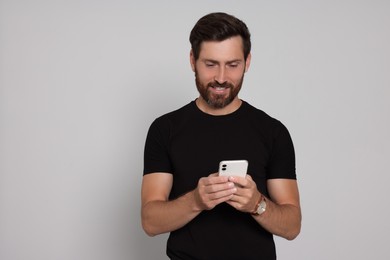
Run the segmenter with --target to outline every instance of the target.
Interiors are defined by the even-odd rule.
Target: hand
[[[254,211],[255,207],[261,196],[261,193],[258,191],[256,183],[253,180],[249,174],[245,178],[241,177],[231,176],[229,177],[229,181],[235,184],[237,190],[231,198],[227,203],[238,210],[244,212],[252,213]]]
[[[238,191],[233,182],[229,181],[229,177],[225,176],[218,176],[218,173],[214,173],[206,177],[201,178],[198,182],[197,188],[193,191],[194,193],[195,203],[197,206],[198,210],[208,210],[212,209],[217,205],[223,202],[230,200],[233,196],[233,194]]]

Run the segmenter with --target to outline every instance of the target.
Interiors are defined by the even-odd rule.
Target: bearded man
[[[170,259],[246,259],[277,259],[273,236],[277,235],[292,241],[300,232],[301,224],[301,213],[296,175],[294,147],[288,130],[282,123],[244,101],[238,97],[245,74],[249,69],[251,58],[251,44],[249,31],[245,23],[233,16],[225,13],[211,13],[201,18],[195,25],[190,34],[190,63],[195,75],[195,83],[200,95],[193,101],[179,109],[157,118],[150,126],[145,145],[142,190],[142,227],[149,236],[170,232],[167,244],[167,254]],[[243,159],[249,162],[247,177],[221,176],[217,173],[219,161]]]

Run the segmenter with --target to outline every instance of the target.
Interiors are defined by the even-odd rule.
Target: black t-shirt
[[[244,101],[238,110],[230,114],[221,116],[213,116],[200,111],[194,101],[181,108],[158,118],[151,125],[146,140],[144,158],[144,174],[159,172],[171,173],[173,177],[173,185],[170,195],[170,199],[174,199],[196,188],[199,179],[218,171],[219,162],[223,160],[231,160],[244,159],[249,162],[248,173],[252,177],[261,193],[268,195],[266,180],[276,178],[295,179],[295,159],[293,143],[287,129],[282,123]],[[167,245],[167,255],[172,259],[247,259],[276,259],[275,247],[272,234],[263,229],[253,218],[250,214],[238,211],[226,203],[222,203],[211,210],[203,212],[185,226],[171,233]]]

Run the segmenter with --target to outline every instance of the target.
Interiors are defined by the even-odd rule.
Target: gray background
[[[329,1],[156,1],[87,0],[73,1],[34,1],[0,0],[0,259],[9,260],[29,259],[49,260],[164,259],[166,235],[149,238],[143,233],[140,223],[140,191],[143,163],[143,148],[147,129],[154,118],[179,107],[196,98],[197,94],[189,61],[189,33],[198,18],[212,11],[228,11],[247,22],[253,36],[252,66],[246,76],[240,97],[287,124],[294,141],[297,158],[297,169],[303,212],[303,228],[300,236],[292,242],[276,238],[279,259],[390,259],[388,240],[390,212],[388,208],[388,193],[390,149],[390,101],[390,28],[390,2],[385,0]]]

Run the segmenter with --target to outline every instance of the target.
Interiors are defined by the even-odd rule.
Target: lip
[[[211,92],[216,93],[214,94],[218,94],[220,95],[225,94],[229,92],[230,88],[226,87],[212,86],[214,87],[210,87]]]

